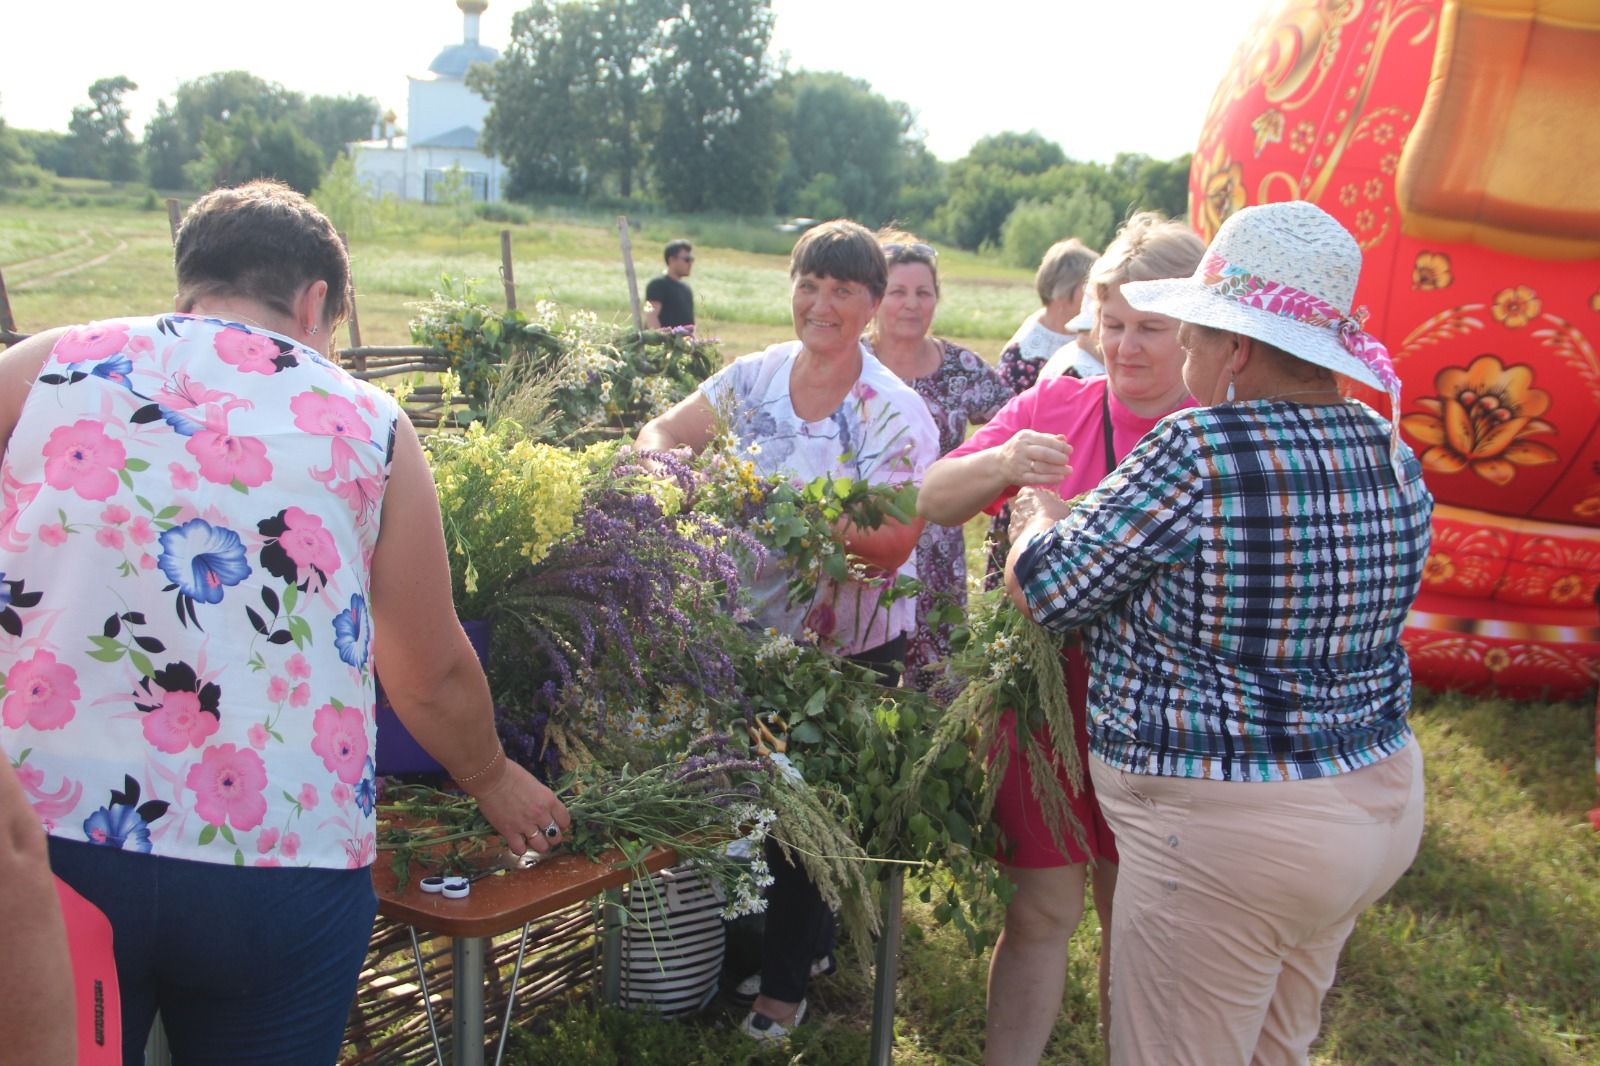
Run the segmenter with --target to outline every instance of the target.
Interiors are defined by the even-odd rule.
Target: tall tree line
[[[367,137],[378,117],[377,103],[368,96],[307,96],[243,71],[216,72],[181,84],[171,100],[161,99],[140,140],[130,129],[125,96],[139,87],[126,76],[103,77],[90,84],[87,103],[73,109],[67,134],[17,130],[15,141],[33,163],[61,175],[123,181],[143,180],[163,190],[201,190],[263,176],[274,176],[307,193],[348,142]]]

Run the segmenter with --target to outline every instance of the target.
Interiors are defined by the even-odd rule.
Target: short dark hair
[[[682,253],[692,252],[693,248],[691,243],[685,239],[676,239],[671,241],[665,246],[664,255],[664,260],[670,262],[673,258]]]
[[[351,302],[348,254],[333,224],[301,194],[275,180],[257,180],[235,187],[214,190],[197,200],[188,211],[176,236],[175,253],[179,310],[186,312],[206,297],[239,296],[257,300],[283,315],[292,315],[294,298],[305,286],[321,279],[329,285],[325,313],[328,323],[338,323],[348,316]]]
[[[794,280],[806,274],[862,284],[868,287],[876,300],[883,297],[887,284],[887,271],[884,253],[873,233],[858,223],[847,219],[836,219],[808,229],[795,244],[791,257],[790,278]]]

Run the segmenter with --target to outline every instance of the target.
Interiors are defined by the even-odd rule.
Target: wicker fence
[[[367,958],[347,1027],[341,1066],[387,1066],[431,1062],[434,1050],[408,926],[379,918],[374,925]],[[601,969],[601,905],[598,900],[576,904],[538,921],[531,929],[512,1018],[514,1029],[536,1025],[538,1012],[549,1003],[593,992]],[[422,967],[437,1029],[446,1051],[446,1061],[453,1061],[451,939],[437,937],[420,941]],[[486,1029],[492,1045],[498,1040],[521,930],[494,938],[486,953]]]

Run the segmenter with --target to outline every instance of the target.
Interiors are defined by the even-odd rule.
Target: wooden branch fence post
[[[366,370],[366,354],[361,351],[362,345],[356,302],[354,281],[352,273],[349,295],[349,330],[352,351],[346,354],[352,355],[354,368],[359,371]],[[337,234],[346,251],[348,259],[349,244],[346,234],[342,231]]]
[[[517,303],[511,246],[511,231],[503,228],[500,234],[501,246],[501,264],[500,271],[503,282],[507,311],[516,311]]]
[[[642,333],[644,325],[635,269],[631,249],[631,237],[627,216],[618,216],[619,239],[623,263],[628,285],[631,309],[636,332]]]
[[[18,333],[9,300],[4,280],[3,273],[0,273],[0,346],[8,346],[26,339],[26,335]]]
[[[165,201],[169,224],[170,235],[174,246],[181,221],[180,201],[176,198],[167,198]]]

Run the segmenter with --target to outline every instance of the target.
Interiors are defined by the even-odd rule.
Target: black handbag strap
[[[1113,438],[1113,429],[1109,404],[1109,380],[1107,380],[1105,390],[1102,394],[1102,410],[1103,444],[1105,453],[1106,469],[1108,474],[1117,467],[1118,463],[1115,454]]]

